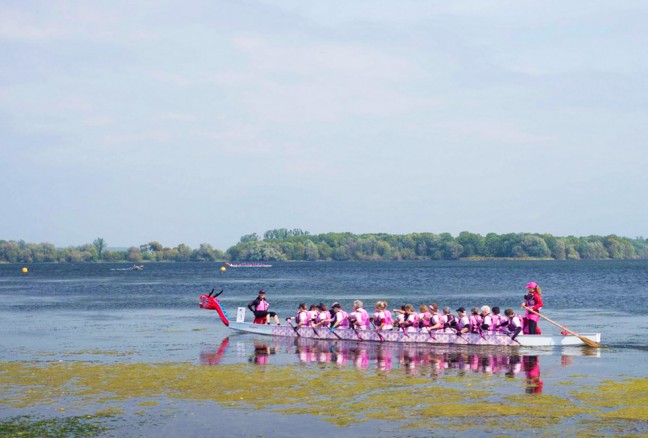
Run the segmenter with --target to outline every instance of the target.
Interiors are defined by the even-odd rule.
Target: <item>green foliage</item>
[[[93,246],[94,246],[96,250],[98,255],[98,259],[101,260],[103,257],[103,251],[106,246],[106,241],[102,238],[98,238],[93,241]]]
[[[97,420],[91,416],[79,416],[75,417],[53,418],[40,419],[27,416],[5,418],[0,421],[0,436],[13,437],[36,437],[40,438],[47,437],[56,438],[73,437],[93,437],[100,436],[108,430],[106,426],[99,424]]]
[[[223,252],[204,242],[196,250],[183,243],[174,248],[167,248],[155,241],[121,251],[106,249],[104,239],[98,238],[91,244],[57,249],[50,243],[33,244],[22,241],[10,241],[0,240],[0,262],[19,263],[52,262],[110,262],[175,261],[212,262],[221,260],[258,261],[303,260],[309,261],[386,260],[454,260],[462,258],[532,258],[564,260],[595,259],[648,259],[648,239],[615,236],[558,237],[549,234],[513,233],[499,235],[494,233],[483,236],[465,231],[454,237],[448,233],[413,233],[404,235],[378,234],[328,233],[314,235],[299,229],[279,229],[266,231],[262,239],[255,233],[242,236],[239,242]]]
[[[523,258],[546,259],[621,259],[648,258],[648,240],[632,239],[615,236],[557,237],[549,234],[513,233],[500,235],[493,233],[483,236],[465,231],[455,238],[451,234],[413,233],[407,235],[330,233],[315,235],[299,230],[278,229],[265,231],[263,240],[242,238],[238,244],[227,250],[226,256],[233,260],[249,261],[268,260],[323,260],[336,261],[359,260],[453,260],[463,258]]]

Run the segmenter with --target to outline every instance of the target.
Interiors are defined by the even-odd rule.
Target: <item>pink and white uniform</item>
[[[349,327],[348,313],[345,311],[340,309],[336,312],[334,316],[333,315],[332,325],[334,325],[339,322],[338,326],[341,327]]]
[[[393,329],[393,324],[391,314],[388,310],[385,310],[374,313],[374,323],[378,329],[382,324],[382,330],[389,330]]]
[[[321,322],[323,323],[320,325],[324,327],[328,327],[330,326],[330,322],[325,320],[331,319],[330,311],[326,310],[328,311],[319,312],[318,316],[317,317],[317,323]],[[323,321],[327,321],[326,322],[322,322]]]
[[[405,325],[408,326],[407,329],[408,332],[417,332],[419,328],[419,317],[417,313],[412,313],[408,315],[405,321]]]
[[[317,310],[309,310],[308,312],[307,310],[308,318],[308,324],[309,326],[313,326],[318,320],[319,311]]]
[[[507,321],[507,320],[503,315],[499,314],[497,315],[491,315],[492,321],[492,323],[490,327],[489,326],[489,331],[501,332],[505,332],[507,328],[503,327],[500,327],[501,324]]]
[[[308,311],[302,310],[300,310],[297,314],[295,320],[296,323],[301,325],[304,326],[308,325],[309,321],[309,316]]]
[[[358,308],[349,315],[351,319],[355,319],[357,328],[363,330],[367,329],[370,325],[369,316],[368,312],[362,308]]]
[[[457,330],[460,331],[465,327],[470,327],[470,321],[468,317],[469,316],[464,315],[463,317],[459,318],[457,318]]]
[[[432,314],[429,312],[422,312],[418,314],[419,318],[420,326],[423,327],[429,327],[433,324],[431,324]]]

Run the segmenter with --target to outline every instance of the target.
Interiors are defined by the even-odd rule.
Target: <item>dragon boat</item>
[[[488,332],[459,334],[450,330],[428,331],[424,329],[417,329],[413,331],[398,329],[380,331],[338,327],[333,330],[327,327],[295,327],[289,320],[280,325],[272,324],[257,324],[245,321],[246,308],[242,307],[238,308],[236,321],[230,321],[226,311],[222,307],[218,299],[205,294],[200,296],[200,307],[209,310],[216,310],[224,324],[234,331],[258,335],[293,338],[328,340],[375,342],[386,342],[404,344],[427,344],[431,345],[444,344],[459,345],[545,347],[580,346],[588,345],[582,338],[598,343],[601,339],[601,333],[591,333],[551,335],[547,334],[536,335],[520,334],[514,339],[504,333]]]

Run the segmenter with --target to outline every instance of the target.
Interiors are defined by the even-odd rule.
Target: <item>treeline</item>
[[[404,235],[376,234],[328,233],[316,235],[298,229],[292,230],[280,229],[268,231],[261,237],[255,233],[241,237],[240,242],[226,251],[226,257],[233,260],[249,261],[272,260],[333,260],[337,261],[354,260],[454,260],[464,258],[524,258],[564,260],[569,259],[625,259],[648,258],[648,239],[639,238],[633,239],[617,236],[557,237],[550,234],[517,233],[501,234],[490,233],[485,236],[464,231],[455,237],[448,233],[413,233]]]
[[[197,249],[193,249],[183,243],[173,248],[168,248],[157,242],[151,242],[137,247],[133,246],[125,250],[113,250],[107,249],[106,243],[103,238],[98,238],[91,244],[61,248],[56,248],[52,243],[27,243],[23,241],[10,241],[0,240],[0,262],[17,263],[50,262],[125,262],[138,263],[144,261],[188,261],[205,262],[223,260],[225,255],[222,250],[214,249],[210,244],[204,243]]]
[[[617,236],[557,237],[550,234],[517,233],[501,234],[490,233],[485,236],[464,231],[455,237],[448,233],[412,233],[404,235],[376,234],[330,233],[314,235],[299,229],[277,229],[266,231],[261,237],[255,233],[242,236],[239,242],[224,252],[204,242],[195,250],[184,244],[171,248],[165,247],[157,241],[124,250],[109,250],[104,239],[98,238],[91,244],[57,249],[52,243],[33,243],[0,240],[0,262],[19,263],[46,262],[102,262],[182,261],[207,262],[230,260],[235,261],[271,261],[290,260],[301,261],[394,260],[455,260],[465,258],[522,258],[563,260],[568,259],[648,259],[648,239],[639,238],[633,239]]]

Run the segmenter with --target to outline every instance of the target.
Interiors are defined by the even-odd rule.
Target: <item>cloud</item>
[[[455,227],[478,232],[496,224],[501,232],[527,226],[517,213],[527,198],[537,200],[547,223],[556,224],[569,216],[573,234],[591,218],[570,206],[590,202],[589,215],[606,204],[614,205],[619,218],[633,217],[633,208],[600,187],[605,181],[625,192],[624,200],[641,198],[646,113],[645,2],[545,2],[541,4],[509,1],[404,2],[194,1],[181,5],[175,2],[16,2],[0,5],[0,46],[5,62],[0,75],[0,129],[3,157],[0,168],[5,179],[0,203],[7,206],[4,231],[10,236],[29,222],[27,212],[47,203],[59,241],[74,241],[75,214],[55,214],[67,208],[76,212],[99,205],[101,214],[91,216],[96,225],[118,236],[130,212],[145,222],[167,224],[156,229],[174,236],[151,236],[152,240],[203,242],[218,227],[224,242],[235,241],[240,234],[283,226],[322,230],[417,230],[438,231]],[[635,229],[646,216],[641,214],[631,228],[605,215],[610,232]],[[146,206],[130,194],[134,188],[147,199]],[[75,199],[76,186],[81,186],[86,200]],[[197,209],[209,218],[196,225]],[[183,239],[190,229],[195,241]],[[578,189],[561,190],[567,183]]]

